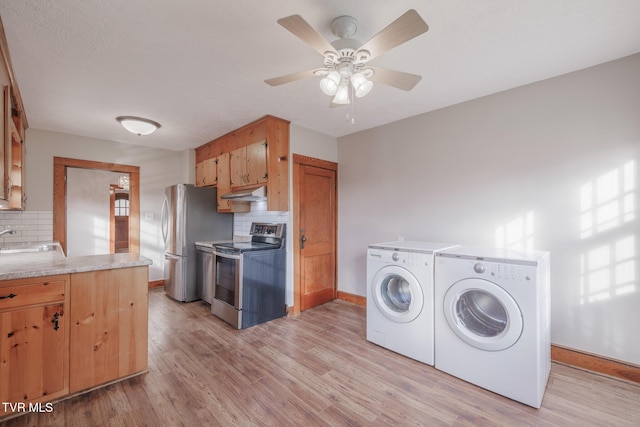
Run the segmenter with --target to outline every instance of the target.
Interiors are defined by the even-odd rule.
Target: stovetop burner
[[[266,243],[242,242],[230,242],[232,243],[216,244],[215,248],[222,251],[226,250],[234,252],[242,252],[259,250],[276,249],[280,247],[279,245],[275,245]]]

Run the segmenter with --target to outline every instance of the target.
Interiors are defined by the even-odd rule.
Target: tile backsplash
[[[14,234],[7,234],[0,237],[0,244],[14,243],[32,241],[42,242],[51,241],[53,238],[53,215],[52,211],[0,211],[0,231],[7,229],[12,229],[17,232]]]

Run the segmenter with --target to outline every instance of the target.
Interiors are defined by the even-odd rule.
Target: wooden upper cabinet
[[[258,120],[196,148],[196,176],[199,186],[204,179],[204,161],[208,159],[217,158],[217,184],[219,196],[236,189],[257,187],[266,184],[267,202],[267,210],[274,211],[288,211],[289,207],[289,126],[290,122],[273,116],[266,116]],[[248,202],[242,202],[242,208],[238,202],[233,203],[219,200],[219,211],[236,212],[247,210]],[[229,173],[224,169],[227,163],[221,166],[219,158],[223,155],[228,155]]]
[[[1,88],[0,123],[0,208],[8,208],[10,195],[9,180],[9,165],[11,144],[10,143],[10,130],[8,121],[10,106],[9,86],[5,84],[0,73]]]
[[[217,158],[210,158],[202,161],[196,164],[196,186],[198,187],[215,186],[217,183]]]
[[[268,175],[267,170],[267,142],[263,141],[233,150],[230,154],[230,162],[231,190],[246,187],[253,187],[266,184]]]
[[[19,116],[12,115],[10,122],[11,133],[10,142],[11,147],[10,152],[10,158],[7,167],[7,173],[9,177],[8,185],[9,191],[9,209],[23,209],[23,183],[24,179],[23,164],[23,152],[24,130],[21,124],[21,120]]]
[[[218,178],[217,193],[217,206],[219,212],[232,212],[232,204],[230,200],[226,199],[221,199],[221,195],[231,192],[230,183],[230,153],[225,153],[217,157],[217,174]]]
[[[24,180],[23,167],[23,156],[24,130],[28,127],[22,101],[13,70],[1,20],[0,21],[0,92],[0,154],[0,209],[24,209],[23,184]]]

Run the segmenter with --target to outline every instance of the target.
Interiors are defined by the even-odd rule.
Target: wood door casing
[[[308,309],[336,298],[337,208],[337,167],[336,163],[298,155],[294,155],[294,282],[294,313]],[[306,240],[303,249],[301,240],[303,236]]]

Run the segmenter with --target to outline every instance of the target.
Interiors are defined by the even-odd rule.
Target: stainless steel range
[[[251,242],[229,242],[214,245],[215,263],[215,277],[213,297],[211,304],[212,313],[238,329],[242,329],[284,316],[286,314],[285,295],[286,269],[285,224],[252,223],[250,232]]]

